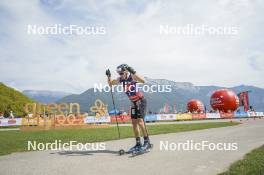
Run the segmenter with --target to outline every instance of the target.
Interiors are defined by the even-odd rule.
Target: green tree
[[[8,117],[10,113],[10,111],[14,111],[13,112],[16,117],[21,117],[25,116],[26,112],[25,114],[24,106],[26,103],[30,103],[34,101],[24,95],[20,92],[3,84],[4,83],[0,83],[0,112],[3,112],[5,117]]]

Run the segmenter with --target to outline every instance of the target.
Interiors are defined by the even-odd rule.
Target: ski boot
[[[136,144],[136,145],[129,149],[128,152],[131,153],[136,152],[141,150],[142,145],[140,144]]]
[[[145,140],[143,145],[142,148],[142,149],[147,150],[151,149],[153,146],[150,142],[149,140]]]

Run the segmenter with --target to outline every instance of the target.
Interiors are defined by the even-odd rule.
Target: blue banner
[[[149,114],[145,116],[145,120],[146,122],[150,122],[157,121],[157,115],[153,114]]]
[[[236,112],[235,114],[235,118],[238,118],[249,117],[248,114],[249,113],[243,112]]]

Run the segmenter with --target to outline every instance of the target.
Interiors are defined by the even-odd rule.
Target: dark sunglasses
[[[120,72],[117,74],[121,75],[124,75],[124,72]]]

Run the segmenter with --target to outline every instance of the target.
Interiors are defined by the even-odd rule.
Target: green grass
[[[75,141],[83,143],[99,142],[104,141],[117,139],[117,131],[116,127],[109,127],[111,128],[83,129],[67,129],[59,130],[37,131],[26,132],[14,131],[0,131],[0,155],[11,154],[9,153],[27,151],[27,142],[30,141],[42,142],[43,143],[53,142],[56,140],[60,140],[63,142]],[[204,123],[182,124],[173,124],[151,125],[148,126],[150,136],[151,135],[155,135],[160,134],[180,132],[212,128],[231,126],[239,124],[235,122],[211,122],[209,123]],[[121,134],[121,138],[133,137],[133,133],[130,126],[121,126],[120,129]]]
[[[236,162],[231,165],[227,171],[220,174],[218,175],[263,175],[264,173],[264,145],[256,149],[245,155],[243,159]]]
[[[11,128],[19,128],[19,126],[0,126],[0,129]]]

